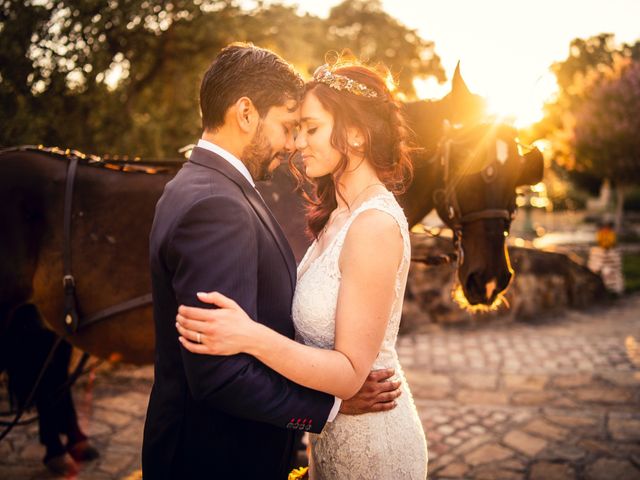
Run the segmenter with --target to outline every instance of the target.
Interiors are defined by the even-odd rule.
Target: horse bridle
[[[444,222],[453,232],[453,242],[458,254],[458,260],[461,265],[464,261],[464,253],[462,247],[462,232],[465,225],[483,219],[501,219],[505,221],[505,231],[509,231],[511,223],[515,216],[516,208],[515,200],[506,208],[487,208],[465,213],[461,210],[458,200],[456,188],[464,172],[455,176],[451,176],[451,147],[455,144],[463,145],[468,143],[472,140],[464,139],[457,141],[446,133],[439,144],[435,155],[443,171],[443,188],[436,189],[433,194],[434,203]],[[495,176],[482,175],[483,180],[488,184],[492,182]],[[491,164],[486,168],[495,168]]]

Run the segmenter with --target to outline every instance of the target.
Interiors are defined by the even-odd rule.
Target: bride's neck
[[[382,183],[374,169],[368,161],[363,161],[352,169],[347,168],[340,178],[337,186],[336,193],[337,209],[343,209],[347,208],[351,209],[358,204],[383,187]]]

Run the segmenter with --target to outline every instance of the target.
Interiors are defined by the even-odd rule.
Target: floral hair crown
[[[364,84],[345,76],[334,73],[329,69],[328,65],[323,65],[316,70],[312,79],[317,82],[322,83],[338,91],[346,91],[359,96],[363,96],[369,98],[374,98],[378,97],[378,93],[373,89]]]

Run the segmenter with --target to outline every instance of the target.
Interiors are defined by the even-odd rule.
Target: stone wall
[[[541,316],[561,312],[569,308],[582,308],[603,300],[606,296],[605,289],[600,277],[584,266],[579,258],[557,253],[527,248],[509,247],[509,254],[515,275],[505,295],[506,301],[494,311],[485,313],[471,313],[460,308],[451,297],[456,279],[455,265],[449,264],[430,266],[417,262],[412,262],[405,298],[402,326],[404,332],[418,330],[424,325],[433,324],[468,323],[497,319],[508,321],[534,321]],[[413,258],[451,254],[453,250],[450,239],[418,235],[412,235]]]

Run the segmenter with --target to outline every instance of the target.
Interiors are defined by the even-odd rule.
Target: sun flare
[[[542,75],[534,83],[498,75],[487,77],[483,75],[474,75],[474,71],[470,69],[463,73],[466,82],[471,90],[485,98],[487,102],[487,115],[499,121],[508,123],[520,128],[528,126],[544,118],[543,105],[558,90],[555,78],[550,72]],[[419,99],[435,100],[443,97],[452,90],[450,82],[438,83],[433,77],[425,78],[414,78],[413,85]]]
[[[523,79],[511,79],[495,76],[491,82],[487,82],[485,90],[489,114],[500,120],[511,123],[520,128],[528,126],[541,120],[544,115],[543,106],[557,91],[557,85],[554,75],[550,72],[546,72],[538,77],[534,82],[528,82]]]

